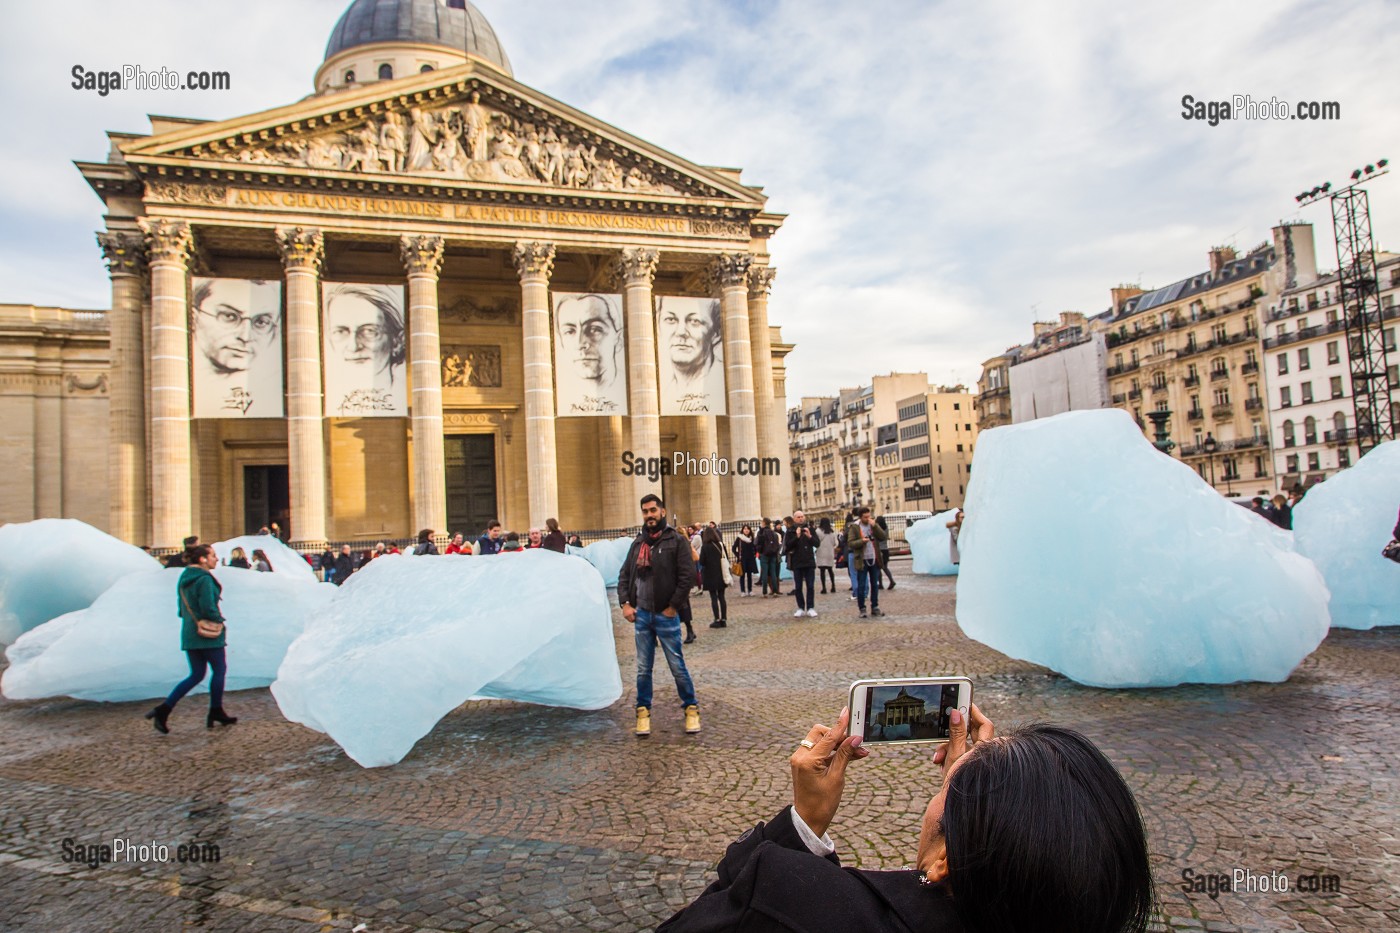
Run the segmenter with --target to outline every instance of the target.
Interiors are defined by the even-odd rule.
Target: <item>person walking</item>
[[[335,561],[335,554],[328,544],[319,558],[319,568],[322,573],[322,581],[328,583],[333,583],[335,579],[335,573],[334,569]]]
[[[554,518],[547,518],[546,523],[546,533],[542,540],[541,546],[546,549],[560,553],[566,553],[566,539],[560,528],[558,520]]]
[[[1287,497],[1279,493],[1272,498],[1272,508],[1268,511],[1267,516],[1274,524],[1283,529],[1292,530],[1292,508]]]
[[[700,561],[703,589],[709,593],[714,619],[711,624],[711,628],[727,628],[727,603],[725,594],[728,584],[725,573],[727,560],[721,538],[716,528],[706,526],[701,533],[701,554]]]
[[[220,611],[221,585],[211,572],[218,564],[218,558],[212,546],[196,544],[185,554],[186,566],[177,584],[177,610],[181,623],[181,648],[186,652],[190,675],[178,684],[163,702],[144,715],[159,733],[169,734],[168,719],[176,705],[189,691],[202,682],[210,668],[213,672],[210,687],[210,704],[205,726],[212,729],[216,722],[225,725],[235,724],[237,718],[226,715],[222,705],[227,666],[225,655],[226,639],[225,620]]]
[[[756,540],[760,565],[760,579],[763,595],[776,597],[781,595],[779,565],[782,547],[782,540],[770,519],[764,518]]]
[[[786,534],[783,552],[793,576],[793,590],[797,606],[793,617],[816,617],[814,586],[818,541],[811,527],[805,523],[805,515],[800,509],[793,514],[793,525]]]
[[[640,499],[644,526],[630,548],[619,574],[618,597],[625,619],[634,625],[637,665],[636,736],[647,736],[651,733],[652,673],[656,644],[660,644],[675,683],[684,714],[684,729],[687,734],[699,733],[701,724],[693,681],[685,665],[680,634],[682,613],[688,613],[690,582],[694,577],[692,553],[688,543],[676,530],[667,525],[664,501],[654,493]]]
[[[879,553],[878,541],[885,537],[885,531],[871,519],[869,507],[863,506],[858,510],[856,521],[852,523],[847,534],[848,560],[855,564],[856,580],[856,598],[861,619],[867,618],[866,607],[866,597],[869,593],[872,616],[884,616],[878,605]]]
[[[837,538],[829,518],[820,519],[816,532],[818,544],[815,556],[817,569],[821,586],[820,593],[824,595],[828,593],[827,581],[830,577],[830,592],[834,594],[836,590],[834,571]]]
[[[741,529],[732,546],[733,557],[738,561],[739,573],[740,597],[752,596],[754,576],[758,571],[756,546],[752,526],[745,524]]]
[[[950,559],[951,563],[956,566],[960,564],[960,553],[958,545],[958,540],[964,517],[964,510],[959,507],[953,520],[947,523],[945,527],[949,530],[949,537]]]
[[[895,581],[889,569],[889,527],[883,514],[876,519],[876,524],[885,532],[884,536],[879,542],[880,553],[879,558],[879,565],[883,577],[887,577],[889,582],[888,590],[895,588]],[[884,588],[882,576],[877,575],[878,588]]]

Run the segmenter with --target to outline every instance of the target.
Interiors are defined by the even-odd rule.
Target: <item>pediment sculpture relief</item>
[[[268,147],[240,150],[237,160],[254,164],[273,164],[328,170],[399,174],[488,182],[538,184],[560,188],[679,195],[677,188],[659,181],[638,165],[626,165],[570,138],[567,125],[522,120],[482,104],[475,90],[464,103],[431,110],[414,107],[405,112],[390,111],[349,131],[280,141]]]

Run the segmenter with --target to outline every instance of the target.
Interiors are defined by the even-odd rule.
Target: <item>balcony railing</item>
[[[1131,389],[1128,394],[1128,398],[1131,400],[1138,400],[1142,398],[1142,389]]]
[[[1233,405],[1229,403],[1213,405],[1211,411],[1212,417],[1218,419],[1228,418],[1233,416]]]
[[[1245,407],[1247,411],[1252,411],[1261,410],[1263,407],[1263,398],[1251,398],[1246,400]]]
[[[1189,375],[1184,378],[1183,383],[1185,386],[1190,387],[1198,386],[1201,380],[1199,374],[1192,374],[1194,375]]]
[[[1159,394],[1163,394],[1168,391],[1168,387],[1165,383],[1159,384],[1154,383],[1151,387],[1151,390],[1154,395]]]
[[[1199,421],[1204,419],[1205,415],[1204,410],[1199,408],[1195,408],[1188,410],[1187,415],[1188,420],[1193,421]]]
[[[1107,369],[1107,376],[1112,377],[1134,371],[1140,367],[1140,363],[1136,361],[1132,361],[1121,365],[1112,366]]]
[[[1249,361],[1241,365],[1241,373],[1246,375],[1256,373],[1259,371],[1259,365],[1257,361]]]
[[[1210,376],[1211,381],[1217,381],[1228,380],[1230,374],[1228,369],[1212,370]]]

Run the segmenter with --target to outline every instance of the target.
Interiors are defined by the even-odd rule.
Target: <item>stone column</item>
[[[785,399],[777,399],[772,364],[772,345],[769,328],[768,297],[777,270],[767,266],[751,266],[749,273],[749,336],[752,356],[759,457],[765,459],[776,458],[780,465],[781,475],[759,477],[763,515],[788,515],[793,511],[792,492],[792,478],[789,472],[789,453],[787,441]]]
[[[320,230],[300,227],[277,227],[274,236],[284,264],[286,282],[287,390],[287,421],[291,519],[290,526],[294,544],[323,545],[327,542],[326,461],[323,421],[322,369],[319,288],[319,274],[324,255],[323,235]]]
[[[542,528],[549,517],[558,517],[557,470],[552,345],[548,287],[556,251],[552,243],[520,241],[514,246],[513,259],[521,280],[522,300],[523,355],[529,510],[529,526]]]
[[[689,509],[695,514],[687,520],[702,522],[710,521],[723,522],[731,517],[725,513],[721,478],[717,472],[702,474],[692,472],[688,474],[689,498]],[[697,461],[709,458],[718,451],[717,417],[712,415],[703,415],[694,417],[693,429],[690,433],[692,446],[689,452]]]
[[[142,316],[143,278],[145,270],[145,242],[138,233],[106,232],[96,235],[111,277],[112,296],[109,317],[110,336],[108,480],[109,494],[109,533],[120,540],[140,546],[149,543],[146,478],[146,434],[144,332]]]
[[[425,235],[402,235],[401,255],[408,277],[410,386],[412,391],[410,406],[414,467],[411,495],[414,518],[414,530],[431,529],[440,535],[447,530],[438,291],[438,279],[443,259],[444,243],[442,237]]]
[[[152,467],[151,546],[161,548],[179,548],[185,536],[199,531],[192,528],[192,465],[190,431],[190,397],[188,315],[188,261],[193,246],[190,226],[182,221],[142,218],[138,222],[146,237],[151,275],[152,324],[151,329],[151,424],[150,455]]]
[[[628,347],[630,449],[635,456],[648,458],[661,457],[660,440],[658,372],[656,362],[655,312],[652,288],[659,257],[658,250],[644,247],[623,248],[619,264],[619,274],[623,284]],[[634,487],[626,525],[639,521],[639,500],[648,493],[661,494],[661,483],[643,475],[632,478]]]
[[[711,268],[713,278],[720,290],[724,323],[724,342],[727,383],[733,499],[724,518],[728,520],[752,520],[761,517],[760,486],[758,475],[746,475],[741,471],[751,469],[758,464],[758,447],[748,306],[748,273],[753,257],[747,253],[729,253],[717,257]]]
[[[633,496],[633,478],[622,476],[622,454],[628,448],[626,419],[622,416],[610,416],[594,419],[598,422],[600,483],[603,527],[618,528],[629,526],[638,522],[637,497]]]

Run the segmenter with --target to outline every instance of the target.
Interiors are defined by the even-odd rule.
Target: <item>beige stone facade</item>
[[[901,400],[897,404],[899,448],[900,484],[897,511],[942,511],[962,505],[969,480],[978,429],[973,408],[975,397],[961,386],[935,388]]]
[[[773,276],[766,245],[783,221],[736,171],[691,163],[524,86],[498,65],[472,55],[394,80],[342,82],[346,61],[325,70],[322,93],[285,107],[215,123],[154,118],[150,135],[111,134],[111,156],[78,167],[104,204],[107,227],[99,236],[112,278],[111,314],[6,307],[2,313],[5,437],[24,463],[4,477],[0,521],[72,514],[138,544],[172,548],[189,532],[217,540],[278,519],[296,544],[412,537],[420,528],[477,533],[488,516],[522,532],[554,516],[569,530],[636,525],[640,494],[661,491],[674,513],[697,519],[751,519],[792,510],[784,421],[783,358],[791,349],[767,315]],[[189,328],[192,278],[197,275],[282,282],[286,416],[233,420],[192,418]],[[406,296],[408,417],[328,417],[323,414],[321,293],[337,281],[402,286]],[[609,417],[557,417],[551,296],[555,291],[620,293],[627,324],[628,414]],[[663,416],[658,410],[654,296],[714,297],[722,303],[727,412],[718,416]],[[677,452],[727,460],[728,476],[624,476],[623,454],[669,460]],[[450,380],[448,358],[468,351],[495,362],[490,380]],[[422,50],[388,47],[353,53],[369,62]],[[413,128],[427,125],[438,142],[424,151]],[[739,460],[764,464],[765,475],[739,475]]]

